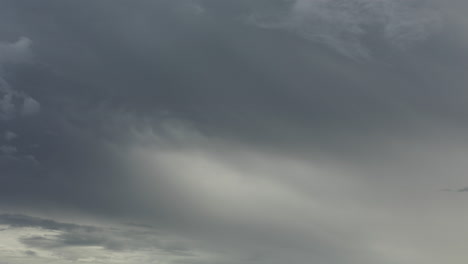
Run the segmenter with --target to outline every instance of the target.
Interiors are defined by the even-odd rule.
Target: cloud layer
[[[123,263],[196,264],[275,264],[279,263],[414,264],[458,263],[466,260],[466,190],[468,113],[466,37],[466,4],[455,1],[440,3],[422,0],[329,0],[265,1],[261,0],[139,1],[115,0],[85,1],[63,0],[24,1],[0,0],[0,260],[9,264]]]

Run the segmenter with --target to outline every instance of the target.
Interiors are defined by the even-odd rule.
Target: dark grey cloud
[[[58,222],[51,220],[34,217],[24,215],[14,214],[0,214],[0,224],[8,225],[13,228],[35,227],[49,230],[70,231],[78,229],[83,229],[91,232],[95,230],[96,228],[88,226],[81,226],[73,224],[63,223]]]
[[[26,252],[25,250],[25,254],[29,256],[36,256],[36,252],[31,250],[27,250]]]
[[[87,1],[58,0],[32,1],[0,0],[0,208],[7,213],[1,215],[0,257],[12,263],[58,263],[81,260],[97,263],[202,263],[304,263],[312,261],[324,263],[429,263],[464,259],[457,245],[466,245],[455,232],[442,233],[444,222],[458,228],[464,218],[461,198],[440,196],[436,190],[450,186],[466,186],[467,121],[466,66],[466,5],[461,1],[339,0],[215,1],[115,0]],[[104,225],[48,220],[47,211],[66,218],[70,214],[102,220]],[[454,242],[438,248],[438,237]],[[438,258],[426,257],[437,249]],[[433,239],[421,241],[428,231]],[[113,222],[128,223],[111,228]]]

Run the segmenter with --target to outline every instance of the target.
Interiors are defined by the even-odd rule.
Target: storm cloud
[[[468,24],[465,17],[468,6],[461,1],[399,0],[242,0],[238,1],[218,0],[106,0],[94,1],[52,0],[34,1],[0,0],[0,261],[10,264],[118,263],[213,264],[339,263],[380,264],[395,263],[410,264],[455,263],[466,260],[466,203],[468,136],[467,45]]]

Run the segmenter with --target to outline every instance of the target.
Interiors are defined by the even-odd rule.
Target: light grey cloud
[[[201,252],[193,248],[189,248],[187,243],[180,239],[169,236],[154,229],[135,227],[128,227],[116,225],[104,227],[59,222],[54,220],[15,214],[1,214],[0,219],[0,225],[6,225],[6,230],[26,248],[22,253],[38,261],[52,261],[55,255],[61,259],[79,261],[83,261],[88,258],[94,259],[100,263],[120,263],[120,261],[131,261],[129,263],[136,263],[132,257],[135,254],[144,256],[148,259],[159,256],[163,256],[181,260],[197,257],[202,259]],[[105,258],[106,251],[108,255],[117,254],[115,259]],[[0,239],[0,245],[5,242]]]
[[[32,41],[25,37],[20,37],[17,41],[9,43],[10,42],[0,42],[0,62],[1,68],[8,64],[14,64],[29,63],[32,59],[32,54],[31,47]]]
[[[4,135],[4,139],[7,141],[11,141],[17,138],[18,136],[18,135],[11,131],[6,131]]]
[[[40,105],[37,101],[30,97],[26,98],[25,97],[21,110],[21,115],[25,116],[29,116],[34,115],[40,112]]]
[[[0,87],[0,93],[1,97],[0,102],[0,121],[8,121],[13,119],[19,116],[22,117],[28,116],[32,116],[40,112],[40,104],[34,99],[24,94],[14,91],[9,88],[7,83],[0,83],[0,86],[7,87],[5,88]]]
[[[279,13],[265,12],[261,9],[251,15],[251,20],[261,26],[276,28],[281,28],[296,32],[310,40],[325,43],[341,53],[354,58],[368,58],[373,51],[371,46],[367,43],[369,39],[380,39],[387,42],[391,46],[406,48],[425,39],[440,29],[442,22],[442,13],[429,1],[412,0],[408,1],[392,0],[361,0],[341,1],[319,0],[299,0],[295,1],[283,1],[287,9]]]

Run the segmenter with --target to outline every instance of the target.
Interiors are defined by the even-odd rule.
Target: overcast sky
[[[462,0],[53,0],[0,0],[0,264],[288,264],[420,264],[465,263],[468,258],[468,31],[468,4]]]

